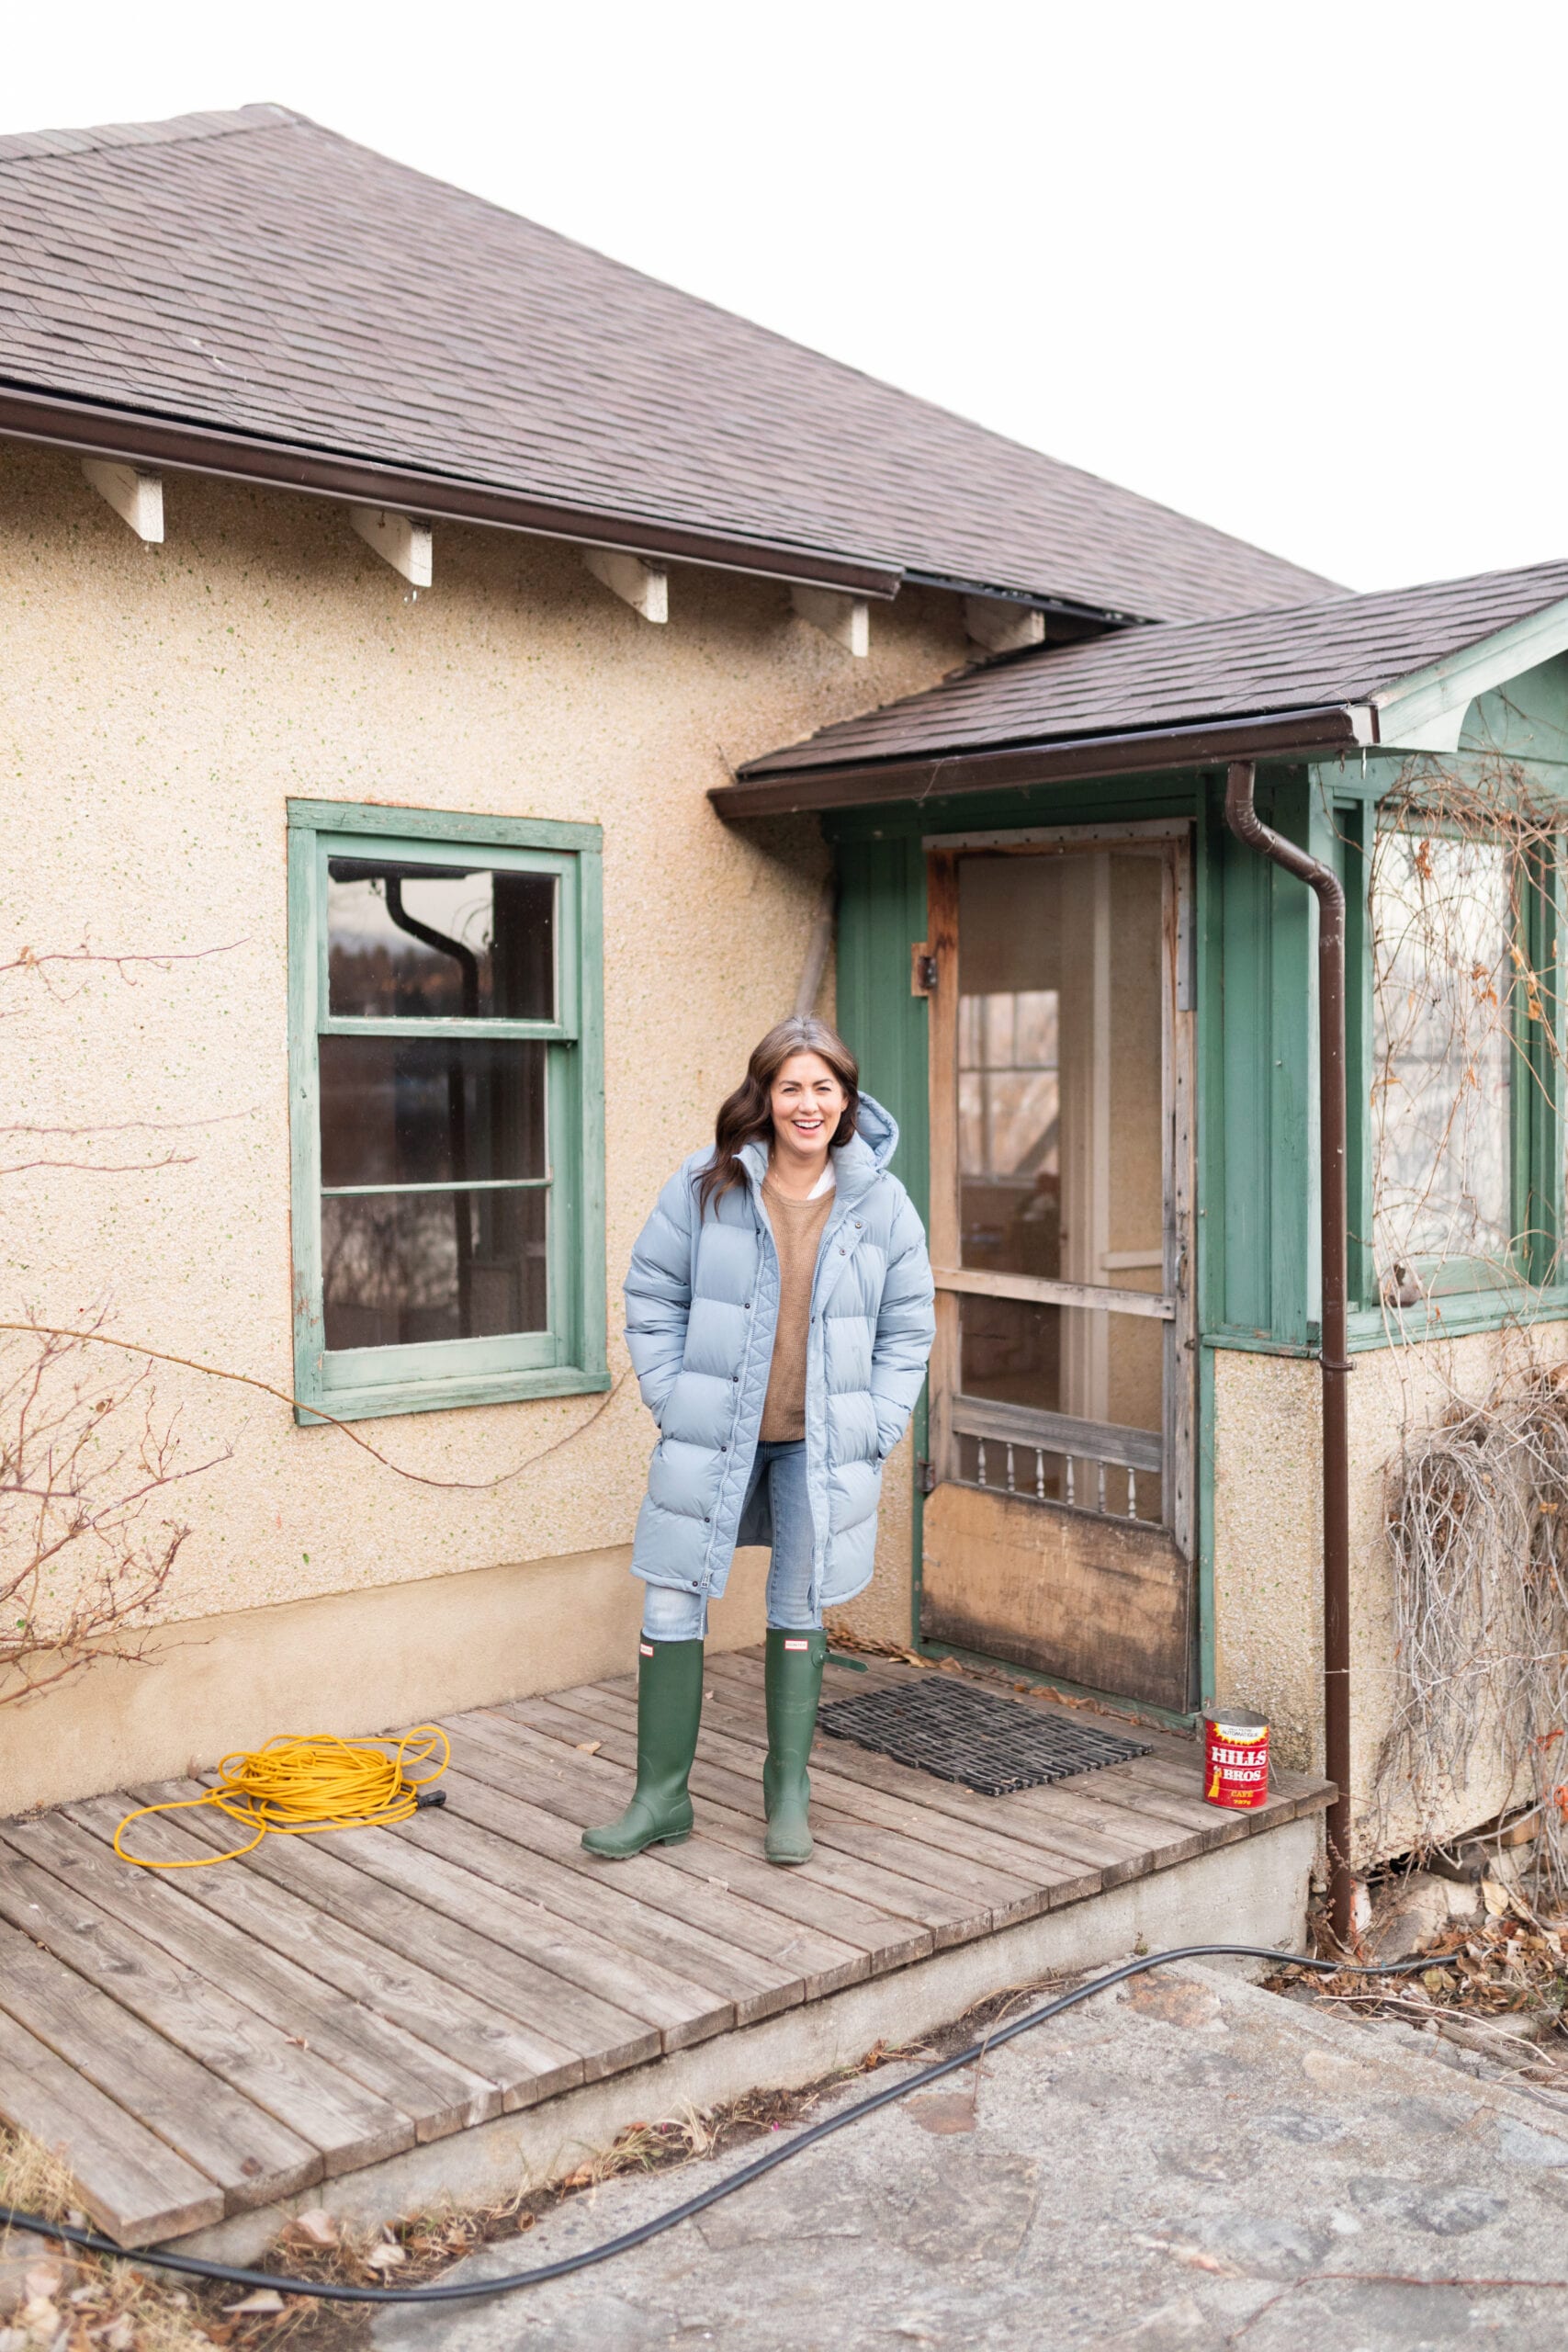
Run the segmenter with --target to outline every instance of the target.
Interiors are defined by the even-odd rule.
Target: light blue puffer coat
[[[761,1193],[768,1148],[752,1142],[739,1154],[748,1178],[697,1217],[696,1180],[712,1158],[711,1148],[692,1156],[665,1187],[635,1248],[625,1288],[626,1340],[644,1399],[660,1427],[634,1543],[633,1572],[649,1583],[711,1595],[723,1592],[736,1544],[767,1544],[772,1533],[767,1482],[762,1481],[742,1524],[742,1509],[759,1437],[778,1313],[780,1266]],[[902,1184],[886,1170],[899,1132],[889,1113],[863,1093],[856,1136],[832,1153],[837,1191],[818,1250],[808,1336],[806,1413],[807,1475],[815,1534],[812,1600],[818,1607],[845,1601],[872,1577],[882,1464],[902,1435],[919,1396],[934,1334],[933,1285],[921,1223]]]

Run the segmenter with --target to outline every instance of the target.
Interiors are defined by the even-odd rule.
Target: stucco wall
[[[57,965],[7,978],[3,1010],[16,1118],[105,1131],[9,1151],[130,1170],[40,1169],[4,1179],[3,1284],[7,1304],[73,1326],[101,1306],[113,1331],[288,1390],[290,1345],[284,806],[290,795],[596,821],[604,825],[608,1244],[612,1374],[624,1369],[617,1288],[637,1228],[669,1168],[703,1139],[752,1041],[792,1003],[827,854],[811,820],[727,830],[705,797],[733,762],[934,680],[965,657],[958,600],[914,591],[873,614],[871,658],[858,662],[792,614],[784,587],[685,569],[672,572],[669,626],[646,625],[587,573],[574,549],[481,529],[437,528],[434,588],[417,596],[362,544],[333,504],[170,477],[165,545],[142,547],[65,458],[0,449],[0,750],[9,948],[192,957],[163,966]],[[648,1452],[649,1424],[630,1383],[613,1396],[434,1413],[362,1425],[368,1442],[434,1486],[400,1477],[340,1433],[299,1430],[276,1398],[163,1366],[154,1376],[159,1416],[178,1408],[185,1462],[219,1457],[171,1506],[192,1528],[158,1614],[245,1633],[235,1614],[405,1584],[457,1577],[610,1552],[629,1539]],[[551,1568],[553,1601],[535,1621],[525,1688],[622,1662],[624,1611]],[[381,1722],[372,1668],[339,1610],[330,1641],[341,1669],[310,1693],[347,1728]],[[0,1710],[0,1814],[21,1752],[46,1738],[45,1702]],[[231,1738],[217,1716],[190,1724],[187,1754],[211,1756]],[[588,1610],[552,1675],[547,1650],[581,1602]],[[278,1666],[271,1720],[295,1720],[287,1667]],[[583,1435],[503,1484],[487,1486],[590,1421]],[[418,1708],[418,1675],[398,1674],[399,1709]]]
[[[1214,1351],[1214,1593],[1216,1693],[1221,1699],[1258,1707],[1269,1715],[1279,1760],[1296,1769],[1322,1770],[1321,1465],[1318,1368],[1300,1359],[1224,1349]],[[1377,1812],[1371,1802],[1378,1754],[1393,1720],[1396,1692],[1392,1563],[1383,1527],[1385,1468],[1397,1456],[1402,1432],[1438,1421],[1454,1397],[1479,1398],[1501,1372],[1529,1362],[1559,1363],[1568,1351],[1568,1325],[1544,1325],[1526,1333],[1506,1330],[1371,1351],[1356,1355],[1349,1409],[1352,1756],[1359,1860],[1404,1852],[1416,1839],[1417,1817],[1413,1799],[1397,1788]],[[1467,1779],[1449,1793],[1440,1826],[1451,1836],[1474,1827],[1524,1794],[1510,1786],[1483,1730]]]

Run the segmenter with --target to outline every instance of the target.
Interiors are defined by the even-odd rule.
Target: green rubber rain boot
[[[679,1844],[690,1836],[694,1817],[687,1786],[699,1729],[703,1694],[704,1641],[639,1642],[637,1787],[630,1804],[615,1823],[583,1831],[581,1844],[592,1853],[610,1859],[626,1859],[656,1843]]]
[[[816,1725],[823,1668],[827,1652],[827,1634],[821,1629],[798,1632],[768,1628],[765,1647],[765,1695],[769,1745],[763,1777],[766,1820],[765,1852],[768,1860],[782,1864],[800,1864],[810,1860],[814,1847],[808,1824],[809,1781],[807,1767]]]

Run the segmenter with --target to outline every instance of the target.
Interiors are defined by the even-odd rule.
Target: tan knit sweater
[[[780,1261],[780,1292],[778,1319],[760,1433],[761,1442],[795,1442],[804,1440],[807,1345],[811,1295],[819,1244],[836,1194],[832,1187],[812,1199],[794,1201],[779,1191],[771,1175],[764,1180],[763,1193]]]

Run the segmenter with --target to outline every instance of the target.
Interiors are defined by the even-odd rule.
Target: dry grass
[[[1477,1923],[1457,1923],[1427,1939],[1415,1953],[1427,1964],[1396,1979],[1370,1979],[1351,1966],[1330,1977],[1307,1978],[1287,1970],[1269,1980],[1270,1988],[1367,2018],[1382,2016],[1466,2044],[1518,2071],[1523,2079],[1568,2094],[1568,1917],[1540,1916],[1525,1897],[1488,1881],[1486,1916]]]
[[[197,2322],[191,2295],[124,2264],[77,2255],[62,2246],[39,2251],[36,2241],[22,2243],[13,2232],[0,2229],[0,2342],[8,2352],[59,2346],[59,2352],[203,2352],[211,2339]],[[0,2125],[0,2201],[54,2219],[86,2220],[73,2206],[74,2195],[70,2175],[60,2158],[36,2140]],[[14,2290],[20,2291],[16,2309],[5,2310]]]
[[[254,2267],[313,2280],[401,2287],[427,2284],[486,2245],[518,2240],[563,2200],[629,2174],[649,2174],[682,2165],[807,2119],[827,2094],[847,2081],[909,2053],[878,2044],[861,2060],[799,2091],[754,2091],[710,2109],[685,2108],[670,2120],[635,2122],[565,2177],[477,2209],[441,2205],[376,2230],[335,2222],[324,2211],[304,2211],[289,2223]],[[63,2249],[33,2266],[57,2274],[59,2292],[39,2300],[17,2345],[7,2343],[0,2318],[0,2352],[203,2352],[212,2345],[248,2352],[361,2352],[368,2341],[369,2308],[321,2303],[303,2297],[250,2299],[239,2289],[214,2285],[183,2290],[128,2265],[66,2256]],[[49,2150],[0,2126],[0,2201],[57,2218],[77,2219],[69,2173]]]

